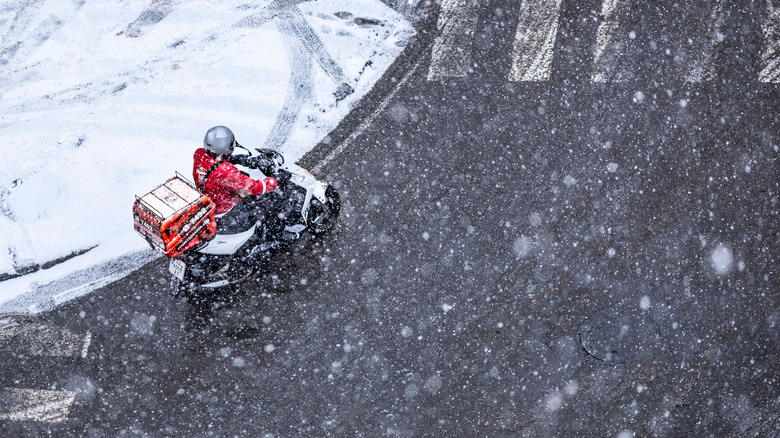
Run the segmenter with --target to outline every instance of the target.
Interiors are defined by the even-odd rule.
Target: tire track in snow
[[[296,34],[306,48],[314,57],[321,67],[334,83],[341,84],[346,82],[346,78],[341,68],[326,50],[321,40],[308,23],[298,7],[293,7],[291,10],[290,20],[294,28]]]
[[[279,15],[276,11],[262,11],[246,16],[237,22],[232,26],[237,28],[242,27],[256,28],[264,25]]]
[[[478,0],[442,0],[437,26],[437,35],[432,48],[431,63],[427,77],[429,81],[433,81],[448,77],[465,77],[472,71],[472,61],[471,40],[475,34],[477,23],[477,13],[481,5]]]
[[[0,187],[0,226],[2,226],[2,239],[5,240],[2,246],[7,248],[7,252],[11,259],[11,267],[13,271],[12,275],[22,275],[36,270],[35,256],[30,239],[22,224],[18,222],[14,214],[7,201],[10,191],[6,188]]]
[[[12,19],[8,20],[10,23],[7,29],[2,29],[0,49],[0,65],[6,65],[10,59],[14,57],[19,49],[23,44],[24,36],[26,29],[28,29],[31,18],[40,6],[39,2],[29,1],[20,7]],[[8,11],[13,11],[10,7]]]
[[[258,12],[248,15],[234,24],[234,27],[259,27],[265,24],[269,21],[273,19],[287,14],[287,10],[300,4],[301,4],[312,0],[278,0],[273,2],[267,7]]]
[[[559,24],[559,19],[562,0],[545,0],[537,1],[523,0],[520,10],[520,16],[515,38],[512,67],[509,76],[509,81],[549,81],[554,50]]]
[[[145,69],[145,76],[135,75],[139,70],[134,70],[114,75],[107,79],[102,80],[96,77],[94,81],[73,85],[61,90],[52,92],[43,96],[38,96],[28,101],[9,107],[7,111],[0,116],[0,122],[6,119],[22,120],[26,117],[33,117],[29,113],[49,110],[54,111],[61,111],[63,106],[68,106],[80,103],[90,103],[111,94],[115,95],[126,90],[132,85],[147,83],[154,74],[154,66],[150,66]],[[0,123],[0,128],[6,124]],[[166,63],[169,60],[161,60]]]
[[[50,38],[64,23],[62,20],[55,15],[50,15],[33,30],[29,36],[32,39],[33,47],[38,47]]]
[[[0,65],[7,65],[13,58],[17,58],[30,53],[47,41],[57,30],[61,28],[64,22],[55,15],[50,15],[28,33],[24,32],[28,29],[24,24],[29,24],[31,20],[29,16],[33,13],[30,9],[26,8],[18,13],[17,20],[12,26],[10,33],[4,37],[3,42],[2,49],[0,49]]]
[[[339,86],[334,94],[339,101],[354,91],[348,83],[343,70],[328,52],[323,43],[308,23],[300,9],[296,6],[292,6],[287,13],[280,15],[281,19],[278,23],[278,27],[287,46],[291,72],[292,76],[289,84],[284,103],[264,144],[265,148],[279,149],[287,140],[303,106],[311,98],[313,87],[312,64],[312,58],[316,59],[318,64],[333,82]]]
[[[761,55],[761,63],[762,69],[759,74],[759,81],[766,83],[780,83],[780,0],[765,0],[764,18],[762,28],[764,40],[764,44]]]
[[[279,20],[277,24],[288,50],[290,65],[291,77],[286,94],[285,101],[265,142],[263,147],[278,150],[289,137],[293,126],[305,101],[309,100],[312,94],[313,85],[312,74],[312,62],[304,44],[297,36],[294,25],[289,20]]]
[[[44,67],[44,63],[40,61],[30,64],[5,72],[4,76],[0,78],[0,89],[7,90],[20,86],[26,82],[36,80],[43,78],[43,75],[40,70]]]
[[[119,33],[130,38],[136,38],[144,34],[146,30],[158,23],[168,16],[173,9],[173,0],[153,0],[149,7],[140,14],[125,30]]]

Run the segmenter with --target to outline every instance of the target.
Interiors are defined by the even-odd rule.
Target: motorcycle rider
[[[266,175],[272,173],[275,163],[271,157],[263,154],[258,156],[232,155],[236,146],[241,147],[236,141],[233,132],[225,126],[214,126],[206,132],[202,148],[198,148],[194,154],[193,178],[199,189],[213,200],[216,205],[215,211],[217,218],[218,233],[231,234],[246,231],[260,218],[264,219],[266,230],[272,234],[281,232],[282,224],[276,214],[269,210],[270,204],[264,201],[262,195],[276,190],[279,183],[278,178],[283,180],[289,177],[289,173],[281,172],[276,177],[270,176],[260,180],[253,179],[240,171],[235,164],[258,169]]]

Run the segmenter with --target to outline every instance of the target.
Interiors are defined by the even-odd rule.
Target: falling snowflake
[[[710,256],[710,261],[711,265],[719,276],[727,275],[732,269],[733,265],[733,255],[731,249],[727,246],[719,243]]]

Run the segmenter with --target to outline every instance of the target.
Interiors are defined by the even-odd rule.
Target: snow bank
[[[190,177],[193,153],[208,128],[221,123],[232,128],[241,144],[248,147],[278,146],[290,161],[299,159],[335,126],[390,65],[414,31],[406,20],[379,1],[319,0],[280,9],[273,2],[258,0],[238,4],[209,0],[136,2],[124,0],[85,1],[47,0],[35,3],[17,0],[0,10],[0,142],[3,154],[0,169],[0,263],[0,310],[41,310],[41,300],[48,297],[49,305],[86,293],[105,282],[100,278],[116,279],[156,256],[132,228],[131,205],[133,200],[178,171]],[[84,253],[52,266],[75,253]]]

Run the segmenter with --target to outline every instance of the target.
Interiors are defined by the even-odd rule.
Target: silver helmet
[[[204,138],[203,147],[209,152],[216,155],[229,155],[233,152],[235,145],[235,138],[233,132],[228,128],[224,126],[214,126],[208,130]]]

